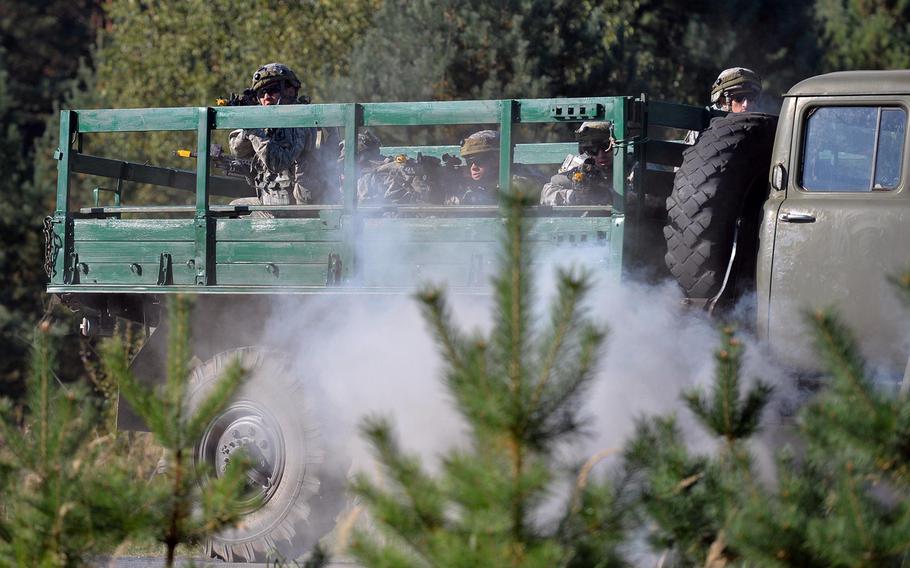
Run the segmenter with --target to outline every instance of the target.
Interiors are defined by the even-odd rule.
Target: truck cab
[[[908,183],[907,123],[910,106],[910,71],[850,71],[822,75],[802,81],[785,94],[774,143],[769,176],[770,193],[763,210],[757,271],[758,330],[781,360],[797,368],[808,369],[815,358],[805,320],[806,311],[835,307],[855,331],[867,356],[888,366],[891,373],[903,374],[909,338],[905,324],[907,312],[892,281],[910,266],[910,189]]]

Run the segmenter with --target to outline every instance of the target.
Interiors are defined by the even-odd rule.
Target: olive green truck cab
[[[910,267],[910,200],[907,119],[910,106],[910,71],[853,71],[827,74],[802,81],[785,94],[774,141],[768,175],[768,193],[763,209],[757,270],[757,329],[783,361],[801,368],[809,368],[814,359],[803,317],[804,310],[836,307],[856,333],[867,355],[900,377],[907,362],[907,313],[891,280]]]
[[[526,214],[536,220],[526,236],[541,256],[583,250],[600,277],[618,279],[632,267],[657,279],[674,275],[694,302],[714,306],[754,293],[757,331],[789,362],[805,365],[806,332],[800,315],[803,308],[838,305],[875,351],[899,361],[905,342],[903,311],[886,278],[910,264],[906,247],[910,221],[906,127],[910,93],[910,71],[837,73],[805,80],[785,95],[779,121],[768,115],[721,116],[703,108],[647,100],[644,96],[433,102],[63,111],[61,117],[56,211],[46,220],[48,289],[82,316],[84,334],[109,333],[115,318],[126,318],[156,329],[132,365],[142,379],[154,384],[163,374],[161,308],[174,293],[193,294],[196,366],[190,378],[191,401],[203,396],[227,358],[240,357],[251,371],[248,383],[228,409],[211,424],[196,450],[197,462],[218,474],[223,456],[240,447],[266,447],[251,487],[264,501],[239,528],[212,539],[210,553],[230,560],[258,560],[273,552],[296,553],[332,527],[343,490],[329,485],[327,471],[345,469],[344,461],[318,448],[310,427],[299,416],[306,393],[281,359],[293,343],[254,348],[266,335],[256,317],[278,298],[284,308],[317,297],[339,302],[407,293],[427,280],[444,283],[454,294],[483,294],[497,258],[503,211],[497,206],[394,205],[360,206],[356,198],[357,151],[344,153],[343,203],[329,205],[233,206],[227,200],[254,194],[245,181],[213,175],[210,153],[214,138],[236,128],[313,127],[342,129],[346,148],[355,148],[358,129],[396,127],[497,129],[500,133],[500,187],[509,188],[514,167],[554,168],[578,150],[569,133],[580,122],[610,120],[614,126],[613,186],[619,196],[611,206],[528,207]],[[194,133],[197,159],[194,171],[123,160],[109,146],[106,157],[83,152],[88,138],[111,133]],[[131,205],[129,183],[170,188],[177,205]],[[459,153],[449,139],[439,145],[384,147],[384,155],[438,156]],[[694,147],[680,142],[688,130],[704,131]],[[121,408],[121,426],[140,427],[126,408]],[[248,215],[258,208],[277,212],[274,219]]]

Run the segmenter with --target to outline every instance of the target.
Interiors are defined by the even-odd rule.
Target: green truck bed
[[[244,216],[251,209],[276,209],[211,204],[210,195],[253,195],[253,189],[210,173],[209,149],[214,130],[254,127],[342,127],[347,148],[354,148],[358,127],[486,124],[501,131],[500,186],[508,187],[514,164],[555,164],[577,149],[575,142],[513,144],[513,129],[520,124],[613,120],[618,145],[614,157],[614,185],[621,195],[631,188],[634,196],[612,207],[531,207],[527,214],[538,219],[529,235],[542,255],[565,248],[587,247],[593,251],[600,267],[618,276],[626,255],[633,254],[642,222],[643,201],[652,179],[667,180],[686,146],[672,138],[667,129],[703,129],[711,115],[706,109],[626,97],[595,97],[581,99],[529,99],[486,101],[295,105],[275,107],[223,107],[61,111],[56,211],[49,219],[48,265],[50,294],[84,294],[193,292],[200,294],[254,294],[375,293],[409,289],[426,279],[446,282],[452,290],[475,291],[485,286],[495,258],[502,220],[498,207],[425,206],[359,207],[356,202],[356,155],[349,151],[343,165],[345,184],[343,205],[285,206],[281,218],[266,219]],[[156,131],[195,131],[197,159],[195,171],[183,171],[82,154],[83,137],[97,133]],[[78,173],[181,189],[195,193],[194,205],[158,206],[73,204],[71,177]],[[383,153],[429,154],[458,153],[454,146],[388,147]]]

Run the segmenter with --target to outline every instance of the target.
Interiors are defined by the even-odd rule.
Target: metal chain
[[[54,274],[54,265],[53,261],[55,254],[55,248],[53,226],[53,216],[48,216],[44,218],[43,228],[43,232],[45,240],[45,249],[44,270],[48,278],[52,278]]]

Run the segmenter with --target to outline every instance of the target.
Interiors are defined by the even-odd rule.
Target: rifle
[[[229,97],[220,97],[215,100],[217,106],[255,106],[259,104],[256,93],[253,89],[247,88],[239,94],[231,92]],[[310,104],[312,97],[305,95],[297,97],[296,104]]]
[[[216,167],[222,170],[223,174],[229,177],[242,178],[252,185],[254,180],[254,176],[252,172],[252,160],[238,158],[224,154],[221,144],[212,144],[210,148],[210,153],[211,163]],[[179,149],[174,152],[176,156],[184,158],[196,158],[198,154],[194,151],[183,149]]]

